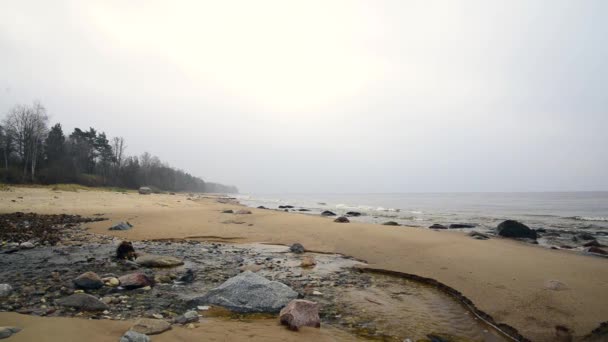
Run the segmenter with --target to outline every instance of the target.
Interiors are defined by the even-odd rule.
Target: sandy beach
[[[122,193],[103,191],[56,191],[40,188],[14,188],[0,193],[0,212],[7,213],[19,211],[52,214],[76,214],[85,215],[101,214],[111,220],[86,224],[93,233],[117,236],[129,240],[190,240],[236,242],[263,242],[286,245],[299,242],[309,250],[344,254],[365,261],[373,268],[406,273],[434,279],[461,292],[481,310],[492,316],[496,322],[510,325],[532,341],[554,341],[556,324],[570,328],[576,340],[588,334],[608,318],[608,303],[605,298],[608,288],[607,259],[560,250],[552,250],[508,239],[475,240],[463,233],[357,223],[340,224],[323,217],[253,208],[250,215],[222,214],[222,209],[243,209],[237,204],[218,203],[214,197],[189,199],[187,194],[164,194],[140,195],[134,192]],[[331,340],[347,340],[349,336],[331,328],[293,333],[281,328],[275,321],[261,321],[253,323],[222,321],[208,324],[208,328],[191,331],[179,329],[155,337],[154,341],[191,340],[195,334],[213,340],[225,340],[248,336],[262,340],[298,340],[302,339]],[[2,325],[21,325],[29,328],[14,337],[15,341],[24,341],[48,332],[49,340],[65,340],[77,332],[57,328],[69,326],[80,331],[108,331],[107,335],[93,333],[95,341],[116,340],[128,326],[127,322],[81,321],[77,325],[61,323],[70,319],[38,318],[10,313],[1,313]],[[108,231],[109,224],[127,220],[135,226],[129,231]],[[557,292],[546,284],[556,280],[565,285]]]

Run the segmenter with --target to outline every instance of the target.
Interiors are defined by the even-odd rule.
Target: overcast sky
[[[52,123],[61,122],[66,130],[92,127],[127,140],[129,155],[148,151],[175,166],[208,180],[237,185],[244,192],[396,192],[608,190],[608,0],[400,1],[283,1],[46,1],[0,1],[0,115],[16,104],[40,100],[48,109]]]

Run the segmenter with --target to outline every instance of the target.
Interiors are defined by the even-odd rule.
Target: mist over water
[[[446,225],[457,223],[465,223],[477,225],[477,229],[486,230],[494,229],[499,223],[507,219],[515,219],[535,229],[583,230],[593,232],[608,232],[608,192],[523,192],[521,193],[403,193],[381,194],[291,194],[239,195],[240,202],[250,206],[264,206],[272,209],[282,205],[293,205],[296,211],[300,208],[311,209],[310,214],[317,214],[324,210],[330,210],[338,214],[344,214],[349,211],[356,211],[363,214],[354,220],[379,223],[391,220],[407,226],[427,227],[435,223]]]

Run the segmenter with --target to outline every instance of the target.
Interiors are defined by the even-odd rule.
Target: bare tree
[[[125,151],[127,146],[123,137],[115,137],[113,138],[112,147],[114,152],[115,162],[118,170],[122,165]]]
[[[47,130],[48,117],[45,108],[38,102],[34,102],[32,106],[22,105],[16,105],[10,110],[6,119],[6,123],[7,131],[15,142],[17,152],[23,164],[23,174],[24,180],[27,176],[28,166],[30,167],[31,179],[34,181],[37,162],[40,150],[39,150]]]

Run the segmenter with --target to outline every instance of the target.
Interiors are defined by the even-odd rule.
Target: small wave
[[[569,217],[569,219],[571,219],[579,221],[591,221],[608,222],[608,217],[591,217],[579,216],[575,216],[573,217]]]

